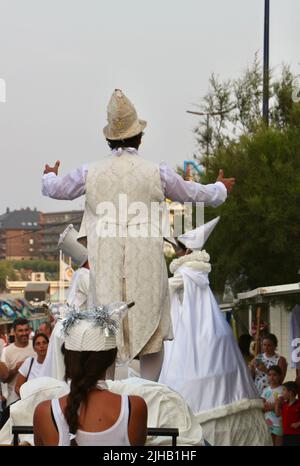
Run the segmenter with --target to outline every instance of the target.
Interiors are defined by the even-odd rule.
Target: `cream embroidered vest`
[[[161,203],[164,199],[158,166],[143,159],[137,154],[131,154],[125,151],[119,156],[111,156],[89,167],[86,183],[86,202],[81,234],[86,233],[88,241],[88,252],[90,267],[90,305],[97,305],[124,300],[135,300],[135,306],[130,309],[127,317],[123,323],[123,330],[118,344],[119,354],[122,359],[132,359],[142,350],[158,327],[162,314],[170,312],[167,269],[163,253],[163,240],[161,233],[156,237],[130,237],[131,228],[157,231],[152,218],[141,213],[137,217],[138,202],[143,204],[151,213],[151,202]],[[126,207],[119,206],[120,196],[126,195],[128,214],[126,220]],[[116,233],[116,237],[105,237],[108,231]]]

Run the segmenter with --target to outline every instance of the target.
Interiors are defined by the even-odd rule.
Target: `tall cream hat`
[[[65,254],[71,257],[75,263],[81,267],[88,259],[88,254],[87,249],[83,245],[79,243],[77,239],[78,237],[78,233],[75,229],[71,223],[64,231],[60,236],[58,244],[58,248]]]
[[[99,307],[95,309],[86,311],[79,311],[75,309],[71,310],[66,318],[62,322],[66,350],[79,351],[107,351],[117,347],[117,335],[120,329],[121,322],[125,316],[128,310],[134,303],[117,302],[109,305]]]
[[[121,140],[130,138],[137,135],[143,131],[147,124],[146,121],[139,120],[134,106],[120,89],[116,89],[113,93],[109,102],[107,110],[107,115],[108,125],[102,130],[106,138],[112,140]]]

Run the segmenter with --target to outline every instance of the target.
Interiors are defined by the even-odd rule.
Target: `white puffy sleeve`
[[[218,182],[211,184],[204,185],[193,181],[186,181],[172,169],[162,162],[160,164],[160,173],[162,185],[165,195],[165,196],[173,201],[184,202],[204,202],[206,205],[216,207],[224,203],[227,197],[227,192],[226,188],[222,182]]]
[[[88,168],[87,164],[75,170],[64,176],[57,176],[54,172],[43,175],[42,182],[42,195],[55,199],[64,200],[72,200],[77,198],[84,194],[85,194],[85,185]]]

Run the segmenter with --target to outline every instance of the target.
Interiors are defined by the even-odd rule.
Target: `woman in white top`
[[[94,311],[71,311],[64,322],[65,335],[64,352],[66,371],[66,378],[71,380],[70,393],[62,398],[43,402],[37,406],[34,416],[34,431],[35,445],[41,446],[96,445],[110,445],[129,446],[144,445],[146,439],[147,425],[147,407],[145,402],[141,397],[135,396],[120,395],[110,392],[104,381],[107,369],[115,362],[117,352],[115,335],[118,325],[113,330],[112,318],[100,308]]]
[[[37,355],[33,357],[27,357],[19,369],[15,387],[15,391],[18,396],[20,395],[20,387],[28,380],[39,377],[41,376],[40,372],[47,353],[48,346],[49,340],[47,336],[43,333],[39,333],[34,335],[33,342],[33,348]]]

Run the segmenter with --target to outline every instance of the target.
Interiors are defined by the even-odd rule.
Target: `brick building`
[[[74,228],[79,231],[83,213],[83,211],[63,211],[61,212],[42,213],[40,220],[41,230],[40,253],[40,257],[45,259],[52,260],[56,260],[59,256],[59,252],[57,248],[58,241],[60,235],[69,224],[73,224]]]
[[[40,232],[40,217],[41,213],[35,209],[32,210],[29,208],[11,211],[8,207],[5,213],[0,216],[0,259],[16,260],[33,259],[38,258],[40,254],[40,241],[41,237]]]
[[[40,212],[35,209],[31,210],[30,208],[11,211],[7,208],[6,213],[0,216],[0,259],[15,260],[38,259],[57,260],[59,255],[57,247],[59,236],[70,223],[74,224],[75,229],[79,230],[83,214],[83,211],[68,211],[45,213]]]

